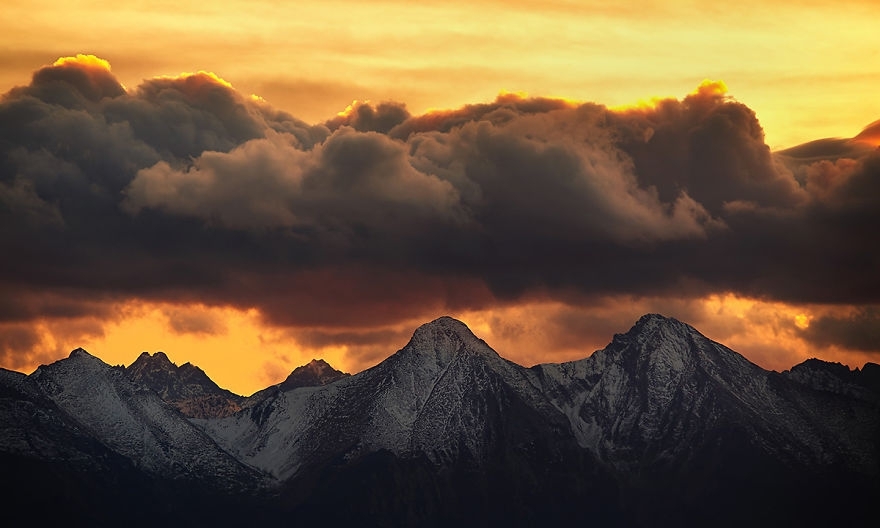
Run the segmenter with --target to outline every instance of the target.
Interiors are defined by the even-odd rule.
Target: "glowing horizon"
[[[460,320],[503,357],[525,366],[583,359],[610,343],[614,333],[624,333],[635,321],[633,303],[646,313],[656,312],[683,320],[711,339],[729,347],[766,370],[784,371],[807,359],[818,357],[859,369],[867,362],[877,362],[870,355],[838,347],[820,349],[813,347],[801,336],[814,318],[831,313],[850,312],[847,307],[793,306],[782,303],[769,303],[730,294],[710,296],[696,301],[655,299],[606,299],[592,311],[552,301],[539,301],[518,305],[453,313],[439,313],[424,320],[412,320],[383,327],[389,337],[368,344],[310,345],[306,329],[284,328],[266,324],[258,310],[159,303],[127,302],[112,308],[120,317],[111,321],[93,321],[96,326],[58,324],[40,321],[41,345],[36,362],[16,365],[13,369],[28,374],[41,365],[65,358],[74,348],[82,348],[111,365],[131,365],[141,352],[163,352],[178,366],[188,362],[199,367],[221,387],[246,396],[281,381],[294,369],[314,359],[323,359],[338,370],[354,374],[374,366],[404,346],[417,327],[445,314]],[[561,329],[552,322],[559,315],[594,317],[596,329],[576,342],[562,336],[547,335]],[[343,333],[369,334],[370,328],[343,329]],[[658,307],[667,304],[666,313]]]
[[[111,364],[130,364],[141,351],[165,351],[174,362],[196,364],[221,385],[244,395],[271,384],[316,356],[349,373],[374,365],[403,346],[415,327],[443,314],[458,317],[505,357],[525,365],[584,358],[649,311],[676,317],[763,367],[780,370],[813,356],[857,367],[880,356],[880,314],[874,243],[876,149],[880,142],[879,70],[869,50],[880,49],[880,3],[866,1],[743,3],[737,9],[687,0],[607,6],[600,2],[352,2],[344,0],[290,5],[263,1],[111,6],[102,0],[65,4],[13,0],[0,13],[0,109],[4,167],[0,167],[0,238],[17,258],[0,263],[0,367],[29,371],[80,346]]]

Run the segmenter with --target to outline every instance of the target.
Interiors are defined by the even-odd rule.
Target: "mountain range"
[[[503,358],[459,321],[445,316],[418,328],[407,345],[376,366],[352,376],[318,359],[293,371],[286,380],[246,398],[220,388],[197,366],[173,364],[163,353],[143,354],[128,367],[112,367],[81,349],[28,375],[0,369],[0,453],[5,511],[51,511],[73,525],[233,525],[266,522],[275,525],[447,526],[550,525],[629,526],[874,525],[880,490],[880,365],[869,363],[859,369],[812,359],[781,373],[765,370],[681,321],[649,313],[604,348],[579,361],[524,367]]]

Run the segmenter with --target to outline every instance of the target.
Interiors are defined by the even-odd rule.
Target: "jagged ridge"
[[[868,365],[858,373],[823,363],[806,362],[783,374],[766,371],[679,321],[649,313],[603,349],[580,361],[525,368],[503,359],[459,321],[445,317],[419,327],[408,344],[377,366],[350,377],[317,360],[295,370],[286,381],[246,399],[242,411],[226,417],[190,420],[236,459],[277,476],[283,501],[270,504],[302,519],[329,517],[339,522],[369,519],[386,524],[465,522],[465,512],[478,512],[478,524],[598,522],[603,525],[760,524],[800,521],[857,523],[865,510],[850,504],[868,504],[879,490],[880,412],[870,380],[877,366]],[[49,394],[87,422],[97,419],[85,409],[99,400],[52,386],[52,376],[40,383],[39,394]],[[165,357],[139,357],[137,372],[181,373]],[[5,392],[20,394],[25,383],[16,376],[0,376]],[[100,360],[76,350],[66,362],[90,364],[100,372]],[[117,438],[97,426],[96,433],[118,451]],[[76,388],[87,392],[102,384],[91,379]],[[169,398],[178,390],[166,383],[159,391]],[[132,390],[111,383],[128,400]],[[344,496],[345,509],[328,508]],[[844,515],[837,508],[851,505]]]
[[[170,361],[163,351],[152,355],[144,351],[134,362],[125,369],[126,375],[132,380],[153,390],[165,401],[173,405],[185,415],[194,418],[217,418],[231,415],[240,410],[244,398],[220,387],[215,383],[199,368],[188,362],[179,367]]]

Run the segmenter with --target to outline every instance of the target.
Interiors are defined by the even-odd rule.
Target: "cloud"
[[[380,103],[375,107],[368,103],[355,102],[335,118],[327,122],[327,126],[334,130],[342,126],[348,126],[360,132],[374,131],[386,134],[411,117],[404,104],[389,101]]]
[[[754,112],[726,95],[726,87],[721,83],[705,81],[697,90],[680,101],[668,99],[658,101],[654,107],[626,110],[612,115],[624,148],[632,154],[641,184],[655,186],[662,197],[668,200],[685,188],[691,197],[714,214],[718,214],[727,202],[746,201],[766,206],[793,207],[804,200],[803,191],[787,171],[774,159],[764,140],[763,131]]]
[[[880,120],[877,120],[865,127],[858,135],[853,138],[856,141],[864,143],[873,146],[880,146]]]
[[[178,214],[194,216],[232,228],[266,228],[281,227],[301,229],[350,231],[358,228],[379,234],[392,230],[412,230],[413,223],[421,224],[435,216],[438,223],[454,220],[457,194],[451,185],[431,175],[418,172],[408,164],[403,146],[382,135],[373,133],[358,134],[345,127],[308,152],[300,150],[287,138],[270,131],[266,138],[246,142],[229,153],[206,152],[185,169],[176,171],[165,161],[139,172],[126,191],[125,209],[133,213],[149,207]]]
[[[80,55],[73,57],[61,57],[52,66],[42,68],[34,73],[31,83],[25,87],[13,89],[11,93],[14,97],[31,96],[46,102],[70,108],[84,108],[90,103],[96,103],[105,98],[119,97],[125,94],[125,89],[113,75],[108,62],[93,55]]]
[[[0,322],[0,364],[4,368],[27,371],[29,372],[41,364],[46,364],[68,355],[72,347],[67,347],[66,343],[73,342],[80,343],[86,340],[102,336],[104,332],[103,325],[111,320],[100,320],[88,317],[63,317],[57,318],[45,317],[40,319],[17,322]]]
[[[174,333],[179,334],[213,335],[224,334],[227,330],[225,322],[219,317],[207,310],[200,310],[189,307],[187,309],[177,308],[171,308],[164,311],[167,318],[169,327]]]
[[[606,346],[612,339],[614,334],[626,331],[644,313],[661,313],[689,323],[708,337],[731,347],[765,368],[783,370],[809,357],[805,343],[799,337],[794,322],[801,309],[780,303],[758,301],[729,294],[702,297],[667,295],[657,297],[622,295],[591,297],[589,301],[573,299],[563,302],[553,299],[536,299],[496,306],[486,310],[473,310],[456,314],[503,356],[523,365],[581,359]]]
[[[807,328],[802,331],[804,338],[813,343],[823,347],[834,346],[871,353],[876,355],[880,354],[880,309],[876,306],[866,306],[858,309],[847,315],[824,315],[812,320]]]
[[[731,293],[773,302],[876,304],[880,299],[874,226],[880,225],[880,152],[865,143],[875,124],[855,140],[828,140],[776,154],[769,151],[755,112],[728,95],[722,83],[706,82],[682,99],[660,99],[650,106],[614,110],[598,104],[505,94],[490,102],[412,116],[400,102],[361,103],[320,125],[310,125],[264,102],[240,95],[231,84],[208,72],[145,80],[140,86],[125,90],[101,59],[80,56],[39,70],[29,84],[7,92],[0,103],[0,242],[11,257],[0,261],[0,322],[58,318],[63,306],[100,313],[96,306],[128,300],[258,309],[269,324],[299,329],[322,328],[311,338],[363,347],[364,358],[374,353],[370,344],[348,342],[371,327],[384,328],[449,311],[487,310],[542,298],[584,307],[601,298],[697,298]],[[179,332],[219,332],[209,320],[174,317]],[[556,317],[560,327],[578,336],[577,325]]]
[[[368,329],[322,328],[303,329],[295,332],[293,336],[299,346],[306,350],[312,350],[316,356],[325,356],[324,350],[329,347],[342,347],[345,351],[345,363],[353,368],[357,372],[379,363],[389,355],[404,346],[412,335],[413,329],[426,321],[408,321],[409,326],[399,324],[389,327],[381,327]]]
[[[2,325],[0,328],[0,360],[4,368],[13,369],[18,369],[26,366],[30,366],[33,361],[30,353],[40,342],[40,338],[38,333],[32,326],[16,325]]]

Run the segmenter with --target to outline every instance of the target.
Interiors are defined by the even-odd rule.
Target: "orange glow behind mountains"
[[[352,2],[188,1],[153,3],[10,1],[0,13],[0,104],[18,104],[0,133],[0,240],[9,247],[0,281],[0,367],[28,372],[81,346],[111,364],[130,364],[141,351],[165,351],[175,363],[194,362],[223,387],[245,395],[282,380],[292,369],[318,357],[351,374],[373,366],[405,344],[415,327],[444,314],[459,318],[503,356],[524,365],[580,359],[602,347],[644,313],[656,312],[682,320],[765,368],[782,370],[813,356],[858,367],[878,358],[876,258],[874,153],[880,138],[880,117],[880,3],[870,0],[746,2],[730,5],[687,0],[614,4],[595,1]],[[593,285],[591,264],[602,273],[654,274],[651,258],[605,267],[607,254],[632,255],[666,259],[677,274],[664,285]],[[542,240],[528,247],[524,233],[558,242],[567,249],[545,263]],[[825,248],[820,241],[862,251],[855,255]],[[836,282],[854,276],[869,278],[841,289]],[[744,182],[745,191],[728,198],[724,193]],[[780,252],[775,262],[759,258],[770,250]],[[716,260],[717,247],[734,248]]]
[[[80,346],[112,365],[132,363],[142,351],[164,351],[177,365],[190,362],[202,368],[218,385],[245,396],[283,380],[293,369],[320,357],[341,371],[355,373],[375,365],[405,345],[415,328],[431,319],[431,315],[380,328],[385,337],[368,341],[357,337],[375,334],[376,328],[326,329],[341,334],[340,344],[321,344],[312,328],[282,328],[267,323],[258,311],[195,304],[181,305],[129,302],[112,307],[117,316],[111,321],[81,321],[77,324],[45,321],[39,324],[41,343],[27,361],[5,367],[28,373],[40,365],[66,356],[70,350]],[[614,333],[625,332],[635,322],[629,314],[660,312],[686,320],[707,336],[738,351],[763,368],[781,371],[818,354],[801,336],[812,317],[847,310],[816,306],[803,313],[804,308],[728,295],[692,300],[609,298],[588,309],[547,301],[452,313],[504,357],[525,366],[582,359],[610,342]],[[874,359],[866,353],[835,348],[820,352],[824,359],[859,366]],[[594,331],[572,338],[559,323],[563,318],[595,322]]]

